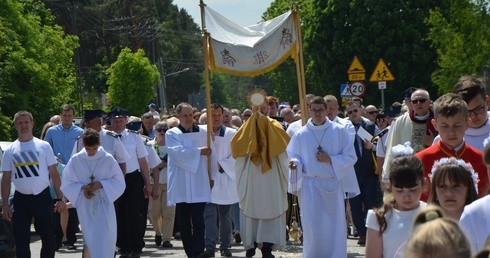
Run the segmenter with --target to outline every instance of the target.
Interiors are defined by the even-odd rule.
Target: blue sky
[[[204,2],[206,5],[237,24],[243,26],[251,25],[261,21],[261,16],[267,9],[273,0],[205,0]],[[172,2],[180,8],[184,8],[193,17],[195,22],[200,26],[201,24],[199,0],[175,0]]]

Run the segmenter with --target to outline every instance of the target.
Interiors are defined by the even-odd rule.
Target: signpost
[[[378,82],[378,87],[381,91],[382,105],[383,108],[385,108],[384,91],[386,88],[386,81],[394,81],[395,79],[393,75],[386,64],[385,63],[382,58],[380,58],[370,78],[371,83],[372,82]]]
[[[366,71],[365,69],[357,57],[355,56],[347,71],[349,81],[352,83],[348,84],[343,84],[345,88],[341,89],[342,105],[345,106],[348,101],[350,101],[352,96],[356,96],[359,97],[365,94],[366,90],[366,85],[361,81],[365,81],[365,75]]]

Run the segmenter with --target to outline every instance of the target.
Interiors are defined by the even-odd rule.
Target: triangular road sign
[[[355,56],[349,68],[348,69],[347,74],[364,73],[366,73],[366,71],[362,65],[357,57],[358,56]]]
[[[384,63],[383,59],[380,58],[377,65],[372,74],[369,80],[369,81],[373,82],[386,81],[394,81],[395,79],[393,75],[386,64]]]

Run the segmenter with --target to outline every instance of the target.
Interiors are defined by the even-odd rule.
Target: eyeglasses
[[[347,111],[347,112],[349,115],[353,113],[356,113],[360,110],[356,109],[352,109],[354,110]]]
[[[479,106],[471,110],[468,110],[468,115],[471,117],[472,112],[475,116],[476,116],[480,114],[484,113],[485,109],[485,106]]]
[[[317,109],[319,110],[315,109],[310,109],[311,112],[319,114],[323,113],[325,110],[326,109]]]
[[[416,104],[421,103],[421,104],[425,103],[428,99],[418,99],[414,100],[411,100],[412,104]]]
[[[157,128],[156,131],[159,132],[165,132],[169,129],[160,128]]]
[[[371,115],[376,114],[378,114],[378,111],[368,111],[370,112],[366,112]]]
[[[248,114],[244,114],[243,116],[246,117],[250,117],[252,115]]]

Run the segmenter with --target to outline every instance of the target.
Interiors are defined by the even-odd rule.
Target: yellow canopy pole
[[[307,110],[306,95],[306,88],[305,81],[303,56],[302,43],[302,38],[300,25],[299,12],[297,5],[294,5],[292,9],[293,13],[293,20],[295,28],[297,38],[296,45],[297,48],[295,61],[296,65],[296,69],[298,82],[299,98],[301,110],[302,124],[305,125],[307,121],[307,112],[310,112]]]
[[[210,88],[209,71],[209,34],[206,30],[205,26],[204,9],[205,5],[203,1],[204,0],[200,0],[201,21],[202,33],[203,51],[205,63],[204,65],[205,69],[206,95],[206,103],[207,125],[207,147],[210,148],[211,144],[211,133],[213,133],[212,127],[211,98]],[[212,189],[214,183],[212,179],[211,162],[211,156],[208,156],[208,174],[209,182]]]

